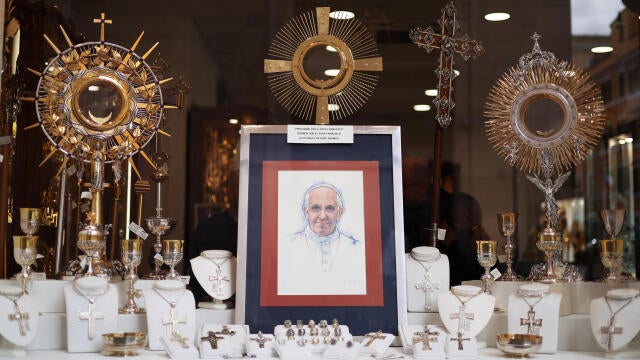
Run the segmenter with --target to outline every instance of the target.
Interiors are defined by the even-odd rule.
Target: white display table
[[[573,314],[559,317],[559,326],[558,349],[562,351],[582,351],[593,352],[592,358],[604,357],[604,353],[597,344],[591,332],[589,313],[590,300],[604,295],[611,287],[603,283],[585,283],[571,283],[552,286],[551,291],[563,285],[563,303],[567,297],[566,309],[572,309]],[[37,333],[33,342],[27,346],[27,357],[31,357],[34,350],[41,356],[46,356],[46,350],[62,350],[48,353],[55,357],[72,358],[77,355],[91,358],[94,354],[70,354],[66,352],[66,321],[63,288],[69,282],[57,280],[47,280],[45,281],[35,281],[31,294],[38,301],[41,311]],[[506,306],[509,293],[508,289],[517,289],[523,282],[496,282],[492,289],[496,298],[496,308],[502,305],[502,311],[494,313],[486,327],[477,336],[478,341],[485,341],[489,347],[495,347],[496,334],[507,333],[507,319]],[[196,329],[203,324],[233,324],[234,310],[220,310],[196,309]],[[145,314],[119,314],[117,323],[119,331],[147,331]],[[409,312],[408,317],[408,325],[442,325],[438,313],[429,313]],[[118,289],[120,306],[126,302],[126,285],[124,281],[120,283],[114,283]],[[150,288],[153,281],[141,280],[136,283],[136,288]],[[628,288],[640,288],[640,283],[622,283],[617,287]],[[492,354],[490,349],[480,351],[481,358],[487,354]],[[135,300],[140,306],[144,306],[144,300],[141,296]],[[0,280],[1,283],[15,284],[15,280]],[[468,283],[479,285],[480,281]],[[555,359],[560,355],[551,355]],[[535,357],[545,357],[539,354]]]

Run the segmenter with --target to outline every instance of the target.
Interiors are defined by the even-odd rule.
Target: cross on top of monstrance
[[[438,93],[434,101],[437,110],[436,119],[442,128],[446,128],[451,122],[450,110],[455,106],[451,99],[451,94],[453,90],[452,81],[456,76],[453,69],[453,55],[456,53],[460,54],[466,61],[471,57],[475,57],[483,53],[484,49],[480,42],[472,39],[466,34],[459,38],[455,38],[455,33],[459,26],[455,19],[455,7],[452,0],[443,8],[441,17],[438,21],[441,27],[441,33],[436,33],[430,26],[425,29],[417,28],[411,30],[410,37],[413,43],[424,49],[429,53],[434,49],[440,49],[440,65],[435,71],[439,78],[438,89]]]

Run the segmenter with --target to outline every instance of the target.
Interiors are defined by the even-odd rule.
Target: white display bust
[[[231,297],[235,292],[236,259],[229,250],[207,250],[202,252],[199,256],[190,260],[192,271],[197,280],[204,290],[214,299],[214,303],[208,302],[200,302],[197,307],[215,309],[225,309],[228,307],[223,302]]]
[[[434,247],[420,246],[412,249],[410,253],[405,255],[407,301],[407,308],[409,312],[438,312],[437,298],[438,294],[448,292],[449,286],[449,263],[448,258],[445,254],[441,254],[438,249]]]
[[[472,357],[477,356],[477,342],[475,338],[480,331],[486,326],[492,316],[495,303],[495,297],[484,293],[480,287],[468,285],[459,285],[451,288],[451,292],[439,294],[438,299],[438,303],[440,318],[451,337],[447,340],[447,357]],[[463,349],[459,349],[457,339],[465,339],[461,342]]]
[[[103,278],[91,276],[77,278],[64,288],[64,293],[66,305],[67,343],[67,351],[72,352],[100,352],[103,346],[102,334],[117,331],[118,301],[118,296],[116,287]]]
[[[30,343],[34,338],[37,331],[39,316],[36,301],[27,294],[19,287],[10,285],[0,285],[0,356],[25,356],[24,347]]]
[[[640,358],[640,347],[638,343],[633,346],[627,346],[636,336],[640,330],[640,292],[636,289],[615,289],[607,292],[605,296],[592,300],[590,307],[590,317],[592,332],[597,342],[607,353],[607,357],[632,358]]]
[[[152,288],[143,290],[147,312],[147,325],[149,348],[151,350],[162,350],[163,348],[161,341],[161,337],[173,338],[175,333],[179,334],[181,338],[186,338],[189,343],[195,343],[195,301],[192,292],[187,290],[184,283],[178,280],[160,280],[153,283]]]
[[[515,334],[527,334],[530,329],[533,334],[542,336],[543,338],[541,347],[538,353],[554,353],[557,351],[559,319],[560,303],[562,298],[561,294],[553,293],[549,293],[549,286],[544,284],[535,283],[521,285],[517,294],[510,294],[508,302],[508,333]]]

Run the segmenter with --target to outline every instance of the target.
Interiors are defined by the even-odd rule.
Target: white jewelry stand
[[[26,354],[24,347],[30,343],[34,338],[37,332],[39,316],[35,300],[25,293],[23,294],[21,287],[6,285],[0,285],[0,356],[25,356]]]
[[[275,337],[270,334],[263,334],[260,332],[257,334],[251,334],[246,338],[247,344],[247,354],[251,357],[273,357],[277,355],[274,348],[275,342]]]
[[[493,314],[493,310],[495,305],[495,297],[482,292],[482,288],[476,286],[466,285],[459,285],[452,288],[451,292],[443,293],[438,296],[438,305],[440,318],[450,335],[446,345],[447,357],[477,357],[477,342],[475,338],[480,331],[486,326]],[[464,349],[459,349],[457,342],[450,339],[457,339],[459,331],[462,334],[461,338],[466,340],[462,342]],[[464,307],[457,296],[465,302]]]
[[[199,256],[190,260],[193,273],[199,283],[209,296],[213,298],[215,302],[202,302],[198,303],[198,307],[202,308],[217,309],[226,309],[227,305],[222,302],[228,299],[235,293],[236,259],[229,250],[207,250],[202,252]]]
[[[590,315],[591,327],[594,337],[598,343],[606,352],[606,357],[615,358],[632,358],[636,359],[640,358],[640,343],[637,342],[630,344],[640,330],[640,304],[639,291],[636,289],[615,289],[607,292],[606,297],[608,299],[611,309],[607,305],[605,297],[597,298],[591,301],[590,308]],[[613,312],[615,314],[613,323],[610,323]],[[608,334],[608,329],[611,325],[611,335]]]
[[[447,256],[440,253],[438,249],[434,247],[420,246],[412,249],[410,253],[405,255],[407,300],[407,308],[409,312],[438,312],[437,298],[438,294],[448,292],[449,286],[449,262]]]
[[[549,294],[549,286],[544,284],[534,283],[521,285],[517,294],[510,294],[508,302],[508,333],[513,334],[527,334],[530,326],[535,335],[542,335],[542,340],[541,349],[536,353],[555,353],[557,350],[559,318],[560,305],[562,298],[561,294],[553,293]],[[529,314],[530,308],[527,302],[533,306],[533,312]]]
[[[153,283],[152,289],[146,289],[142,291],[145,300],[149,349],[152,350],[162,350],[163,348],[161,341],[161,337],[173,338],[173,331],[177,332],[182,337],[186,337],[190,343],[194,343],[196,330],[195,327],[195,302],[192,292],[186,289],[185,284],[179,280],[160,280]],[[170,303],[175,303],[173,308]]]
[[[340,341],[333,344],[328,345],[325,350],[323,354],[323,359],[339,359],[343,360],[348,359],[355,359],[361,349],[361,344],[350,340],[351,341]]]
[[[345,345],[344,352],[350,355],[353,351],[353,337],[350,333],[348,325],[339,324],[327,324],[324,328],[319,324],[313,322],[314,332],[309,325],[299,324],[292,324],[288,327],[281,325],[277,325],[274,329],[275,339],[278,344],[278,353],[290,357],[296,357],[303,353],[310,353],[323,354],[330,346],[335,346],[341,343]],[[294,332],[290,339],[287,333],[290,329]],[[352,347],[346,347],[347,342],[352,342]],[[303,348],[298,350],[297,346]]]
[[[76,279],[64,287],[64,293],[66,305],[67,347],[67,352],[98,352],[102,350],[103,346],[102,334],[117,331],[118,301],[117,289],[114,285],[108,284],[106,279],[93,276],[87,276]]]

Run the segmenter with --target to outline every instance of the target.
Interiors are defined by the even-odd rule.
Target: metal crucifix
[[[459,25],[455,19],[456,14],[454,4],[452,0],[441,10],[442,14],[438,22],[441,28],[441,33],[436,33],[430,26],[425,29],[417,28],[410,30],[410,37],[412,42],[429,53],[434,49],[440,49],[440,61],[436,73],[439,77],[437,97],[433,101],[436,107],[436,117],[437,123],[435,127],[434,152],[433,197],[431,218],[432,222],[432,236],[433,246],[436,247],[439,215],[439,193],[441,178],[441,162],[442,132],[452,121],[450,112],[455,105],[451,99],[453,90],[452,81],[456,77],[453,67],[453,57],[455,53],[460,54],[465,60],[480,55],[484,50],[480,42],[472,39],[466,34],[459,38],[455,38],[455,33]]]

